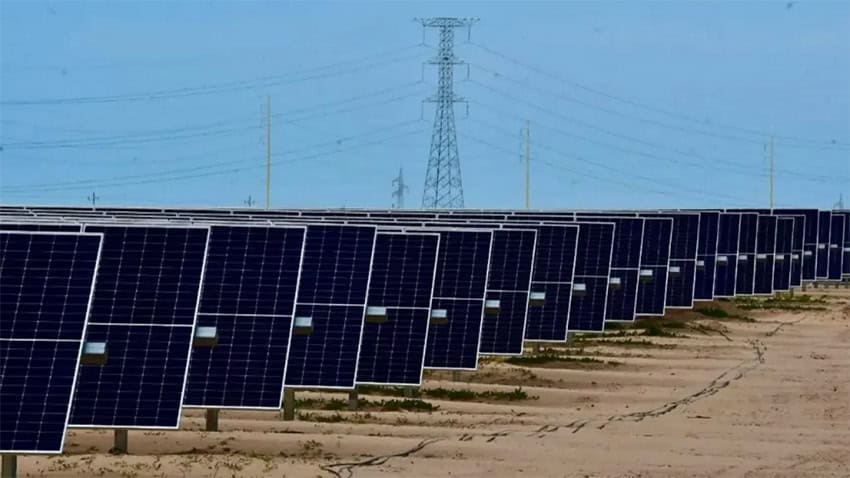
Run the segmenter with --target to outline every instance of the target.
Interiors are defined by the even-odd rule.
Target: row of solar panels
[[[640,315],[660,315],[668,307],[692,307],[693,301],[787,290],[805,280],[839,278],[850,269],[849,213],[811,210],[633,212],[403,211],[325,211],[179,210],[2,207],[2,291],[2,402],[17,404],[3,409],[0,452],[60,451],[66,425],[123,428],[178,427],[181,406],[279,409],[283,387],[351,389],[356,383],[419,385],[423,368],[475,369],[479,354],[520,354],[524,340],[564,341],[568,331],[602,332],[606,321],[629,321]],[[82,368],[75,358],[82,348]]]

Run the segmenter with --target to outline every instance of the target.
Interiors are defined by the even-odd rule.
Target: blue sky
[[[0,203],[85,204],[93,191],[105,205],[243,206],[249,195],[261,204],[265,189],[265,97],[272,99],[272,205],[278,207],[390,207],[391,181],[402,167],[410,189],[407,206],[420,206],[434,107],[421,101],[435,91],[436,69],[421,65],[433,54],[437,36],[427,31],[425,45],[415,16],[477,16],[470,43],[460,31],[455,52],[469,64],[456,70],[456,90],[469,104],[455,107],[466,207],[523,207],[524,185],[520,130],[526,119],[531,124],[532,206],[543,208],[599,208],[768,206],[767,141],[775,134],[776,204],[827,208],[843,194],[850,203],[850,5],[846,2],[377,2],[373,3],[121,2],[1,2],[0,18]]]

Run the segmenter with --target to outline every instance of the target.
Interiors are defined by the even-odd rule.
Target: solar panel
[[[78,224],[63,224],[49,223],[27,222],[18,222],[12,223],[4,221],[0,221],[0,231],[27,231],[50,232],[80,232],[82,227]]]
[[[667,280],[672,236],[673,220],[669,218],[645,218],[644,230],[637,295],[636,316],[651,316],[664,314],[667,292]]]
[[[842,275],[846,276],[850,276],[850,211],[841,211],[844,217],[844,241],[842,249],[843,253],[842,271]]]
[[[790,215],[801,215],[805,218],[802,225],[803,231],[802,255],[800,259],[801,275],[801,281],[815,281],[817,256],[818,247],[819,217],[819,212],[815,209],[774,209],[773,214]]]
[[[759,216],[757,213],[742,213],[741,217],[738,248],[736,280],[735,285],[735,295],[752,295],[754,287],[757,237],[758,222]]]
[[[522,355],[526,326],[528,306],[536,244],[537,231],[529,229],[494,229],[493,235],[486,295],[486,301],[498,301],[498,310],[485,314],[482,326],[479,352],[483,355]]]
[[[776,240],[774,261],[775,261],[773,276],[773,289],[777,291],[788,291],[791,287],[791,278],[793,265],[795,262],[799,264],[799,254],[797,255],[798,259],[794,261],[792,256],[793,250],[795,219],[792,217],[778,217],[776,223]]]
[[[197,327],[214,327],[217,341],[212,347],[197,347],[193,350],[183,404],[190,407],[280,409],[304,241],[306,233],[306,227],[228,226],[210,226],[210,239],[197,323]]]
[[[100,226],[84,225],[85,232],[102,232],[104,236],[100,265],[86,341],[106,344],[107,360],[104,365],[80,367],[78,384],[74,398],[70,424],[75,427],[122,428],[178,428],[204,267],[209,229],[205,227],[125,226],[112,225]]]
[[[579,233],[568,325],[568,332],[600,332],[604,330],[609,284],[615,227],[614,223],[600,223],[578,222]]]
[[[691,308],[693,304],[697,254],[699,236],[700,214],[666,214],[640,214],[645,217],[670,217],[673,221],[665,305],[666,308]]]
[[[0,453],[62,453],[64,441],[90,305],[95,274],[97,270],[101,244],[101,234],[21,232],[0,232],[0,374]]]
[[[571,294],[577,250],[579,230],[577,226],[546,225],[537,227],[537,245],[535,253],[525,337],[528,341],[566,341],[571,299]]]
[[[634,320],[637,300],[637,294],[644,226],[644,219],[634,217],[590,216],[583,216],[578,218],[583,222],[593,221],[612,222],[615,226],[608,296],[605,314],[605,321],[621,322]]]
[[[843,250],[845,241],[845,218],[844,214],[832,213],[831,218],[829,250],[828,274],[827,276],[829,280],[840,281],[842,276],[844,254]]]
[[[484,300],[489,267],[492,238],[492,231],[453,230],[441,232],[441,236],[431,311],[432,317],[430,321],[426,345],[425,368],[473,370],[477,368],[481,332],[484,310]]]
[[[368,295],[367,321],[364,325],[356,380],[358,384],[403,385],[420,385],[421,382],[440,238],[438,234],[384,232],[379,231],[377,235]]]
[[[291,341],[284,387],[348,389],[354,388],[361,335],[364,321],[371,264],[376,234],[375,226],[310,225],[307,229],[295,315],[295,323],[304,322],[303,334],[296,326]]]
[[[720,213],[715,211],[705,211],[700,213],[699,234],[696,267],[694,285],[694,301],[704,301],[713,300],[714,296],[714,282],[716,257],[717,253],[718,233]]]
[[[832,223],[831,216],[831,211],[820,211],[818,221],[818,233],[816,259],[816,266],[815,279],[821,280],[825,280],[829,278],[829,261],[831,238],[831,227]]]
[[[737,261],[741,223],[741,213],[720,213],[718,225],[718,239],[715,269],[715,278],[714,297],[731,298],[735,296],[735,291],[738,261]]]
[[[793,226],[791,246],[790,275],[789,287],[796,287],[801,286],[803,278],[803,269],[805,230],[805,223],[806,219],[804,215],[795,215],[793,216],[785,216],[793,219]]]
[[[757,238],[755,262],[753,291],[755,295],[772,295],[774,291],[773,288],[776,244],[777,236],[777,216],[761,214],[758,219],[757,230]]]

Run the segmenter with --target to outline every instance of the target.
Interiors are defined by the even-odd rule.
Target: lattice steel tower
[[[456,28],[463,27],[470,28],[478,19],[466,18],[437,17],[417,20],[425,27],[438,28],[440,36],[438,54],[428,62],[439,66],[438,88],[436,94],[426,100],[437,104],[434,120],[430,151],[422,204],[423,208],[463,208],[464,204],[460,164],[455,127],[453,103],[465,101],[453,93],[453,66],[464,63],[454,56],[454,33]]]

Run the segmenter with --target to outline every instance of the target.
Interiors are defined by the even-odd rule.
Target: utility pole
[[[271,100],[270,96],[267,96],[266,121],[267,138],[266,145],[266,189],[265,208],[270,209],[271,179]]]
[[[524,147],[525,155],[525,209],[530,209],[530,124],[528,120],[526,120],[525,132],[524,137],[525,149]]]
[[[464,64],[454,54],[454,34],[456,28],[467,27],[469,36],[472,25],[479,20],[472,18],[436,17],[417,19],[424,28],[438,28],[440,36],[438,54],[428,62],[439,67],[437,93],[426,100],[437,104],[435,115],[422,203],[423,208],[464,208],[464,203],[460,163],[454,117],[454,103],[465,101],[460,97],[455,95],[453,88],[453,73],[455,65]]]
[[[91,202],[92,206],[96,208],[96,204],[97,200],[102,199],[98,196],[97,196],[95,192],[92,192],[87,198],[88,201]]]
[[[250,194],[247,199],[242,202],[247,205],[249,208],[254,206],[252,205],[256,204],[256,202],[252,197]]]
[[[404,182],[403,175],[403,170],[404,169],[400,168],[398,177],[393,180],[392,184],[395,188],[392,195],[395,199],[393,206],[393,208],[402,209],[404,208],[404,200],[405,194],[409,188]]]
[[[769,169],[770,169],[769,174],[769,206],[772,211],[774,204],[774,138],[772,135],[770,139],[769,152],[769,160],[770,164]]]

